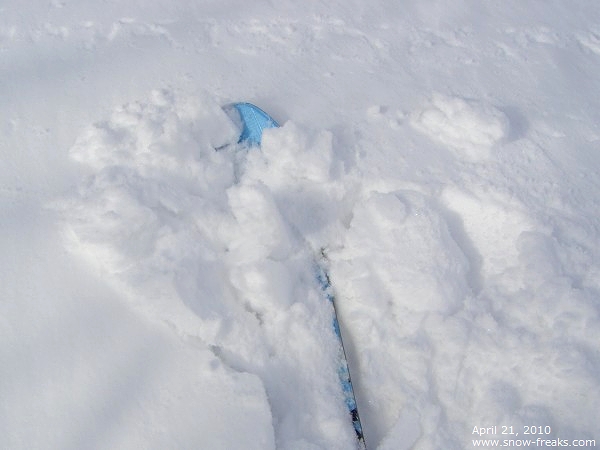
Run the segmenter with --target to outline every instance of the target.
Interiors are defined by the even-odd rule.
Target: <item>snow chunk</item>
[[[435,140],[455,150],[459,156],[475,161],[487,158],[491,147],[508,135],[509,122],[505,114],[492,106],[458,97],[451,97],[436,93],[432,96],[429,105],[413,114],[411,122],[414,128]]]
[[[255,184],[234,186],[227,191],[230,207],[240,227],[244,229],[244,233],[237,237],[231,237],[232,242],[230,248],[234,251],[238,261],[243,262],[250,260],[257,260],[269,257],[280,260],[288,257],[292,248],[292,241],[287,227],[280,215],[271,194],[264,185],[257,183]]]
[[[535,228],[535,224],[526,212],[524,207],[516,199],[497,193],[493,196],[483,193],[479,196],[454,187],[447,187],[443,192],[441,198],[445,205],[452,211],[458,214],[459,220],[453,224],[455,234],[460,235],[464,234],[469,241],[462,243],[467,247],[474,247],[474,251],[464,250],[470,256],[472,266],[480,271],[480,275],[485,277],[500,274],[517,264],[519,254],[517,244],[520,234]]]
[[[260,184],[270,192],[284,220],[297,231],[317,249],[325,243],[331,243],[340,232],[342,225],[340,218],[349,213],[349,206],[346,200],[347,188],[343,180],[343,167],[334,157],[332,133],[328,131],[305,130],[292,122],[287,122],[282,128],[265,130],[260,152],[252,152],[247,155],[246,169],[244,175],[244,184]]]
[[[335,256],[338,261],[346,261],[336,269],[357,271],[356,276],[349,280],[356,290],[352,297],[360,298],[362,302],[380,304],[383,311],[391,308],[401,315],[404,311],[446,311],[455,308],[462,300],[466,289],[465,274],[468,269],[465,258],[451,236],[444,220],[424,195],[411,191],[399,191],[390,193],[373,192],[354,208],[354,215],[341,254]],[[385,291],[384,297],[377,294]]]
[[[290,178],[297,180],[305,180],[315,182],[325,182],[329,180],[332,162],[332,133],[327,131],[311,132],[302,130],[292,122],[287,122],[284,126],[278,129],[267,130],[262,143],[262,151],[270,163],[267,173],[271,181],[276,176],[279,183],[288,183]]]

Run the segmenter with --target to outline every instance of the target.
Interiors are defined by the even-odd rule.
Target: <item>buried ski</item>
[[[345,350],[337,317],[337,313],[335,303],[335,298],[328,274],[322,266],[317,264],[316,269],[316,276],[325,297],[330,303],[333,315],[332,320],[332,326],[339,343],[338,354],[339,358],[338,375],[344,396],[345,403],[351,416],[352,422],[359,444],[360,449],[366,449],[363,432],[351,379]]]
[[[332,314],[332,327],[338,342],[338,375],[345,402],[352,421],[358,443],[358,448],[362,450],[366,448],[363,432],[353,388],[337,315],[335,303],[335,298],[328,274],[321,263],[315,262],[315,276],[324,297],[330,305]],[[260,147],[264,129],[279,127],[278,123],[265,112],[251,103],[241,102],[227,105],[223,108],[241,130],[238,142],[253,147]]]

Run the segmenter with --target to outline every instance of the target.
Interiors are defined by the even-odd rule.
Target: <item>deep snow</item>
[[[512,426],[522,439],[525,426],[550,426],[549,439],[600,439],[600,158],[598,153],[600,108],[600,7],[594,2],[427,2],[244,3],[190,2],[10,2],[0,9],[1,129],[0,202],[0,448],[213,448],[352,449],[354,436],[337,381],[334,338],[328,309],[313,273],[322,252],[334,289],[368,449],[472,449],[473,427]],[[266,132],[260,152],[236,145],[238,131],[220,106],[236,100],[251,100],[268,111],[284,126]]]

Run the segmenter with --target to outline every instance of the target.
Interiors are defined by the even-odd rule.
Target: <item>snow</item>
[[[457,156],[477,161],[488,158],[490,149],[502,139],[506,137],[508,129],[508,120],[502,112],[489,105],[479,105],[457,97],[450,98],[435,93],[429,106],[416,114],[413,121],[414,127],[449,148],[457,150]]]
[[[575,6],[557,2],[420,2],[234,3],[167,1],[105,2],[38,1],[5,4],[0,15],[1,92],[0,131],[0,299],[0,447],[13,449],[162,448],[353,449],[355,438],[337,377],[336,342],[329,309],[314,275],[318,260],[329,272],[368,449],[471,449],[474,427],[512,426],[522,439],[525,426],[551,426],[550,439],[600,439],[600,159],[598,155],[600,104],[600,6],[584,0]],[[238,128],[220,107],[234,101],[252,101],[273,115],[282,128],[266,130],[260,151],[237,145]]]

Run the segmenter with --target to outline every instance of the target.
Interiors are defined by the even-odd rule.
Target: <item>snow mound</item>
[[[391,307],[399,316],[406,310],[423,312],[428,311],[449,311],[458,306],[466,288],[464,284],[464,275],[467,269],[464,257],[449,233],[444,220],[428,198],[414,191],[400,191],[388,193],[373,192],[355,207],[352,221],[345,237],[344,249],[336,258],[339,262],[343,259],[345,265],[365,264],[365,276],[352,280],[356,292],[351,296],[369,305],[380,304],[382,312]],[[374,291],[372,286],[384,285],[386,293]],[[436,261],[436,265],[430,265],[432,260]]]
[[[466,259],[450,234],[444,218],[433,199],[421,193],[409,190],[402,190],[388,193],[370,192],[357,202],[351,223],[341,248],[331,251],[332,267],[331,273],[344,303],[340,303],[339,309],[344,316],[346,326],[353,331],[361,351],[360,358],[363,362],[361,379],[368,393],[365,409],[366,425],[371,431],[370,437],[376,442],[386,438],[394,442],[394,430],[411,428],[416,420],[414,413],[408,413],[408,407],[421,401],[418,393],[432,389],[429,377],[430,363],[427,356],[437,339],[430,340],[421,334],[425,317],[450,315],[461,309],[465,300],[469,295],[469,287],[466,280],[469,267]],[[414,429],[410,436],[415,439],[418,434],[428,434],[435,425],[421,424],[421,432]],[[424,403],[417,406],[419,411],[426,411],[429,407]],[[376,410],[377,424],[369,421]]]
[[[411,122],[414,128],[435,140],[453,149],[459,156],[476,161],[487,158],[492,147],[507,136],[509,131],[508,120],[504,113],[489,105],[473,101],[469,101],[459,97],[451,97],[436,93],[431,98],[429,105],[413,114]]]
[[[254,374],[266,393],[250,393],[272,416],[278,448],[317,446],[324,448],[347,448],[353,435],[336,376],[336,341],[331,325],[331,313],[315,278],[314,254],[297,230],[310,228],[305,222],[315,222],[301,213],[291,201],[289,190],[306,193],[306,198],[317,198],[328,186],[308,188],[316,180],[327,180],[330,165],[331,141],[326,135],[310,138],[291,124],[265,137],[265,153],[235,144],[238,134],[221,108],[210,98],[183,99],[169,91],[154,92],[149,102],[138,102],[118,108],[110,118],[87,129],[71,150],[73,158],[94,170],[88,179],[79,186],[77,195],[58,203],[64,212],[69,246],[99,268],[120,291],[126,292],[138,311],[176,328],[181,335],[198,339],[202,347],[211,350],[230,371]],[[299,154],[299,163],[291,166],[291,153]],[[258,419],[262,434],[270,431]],[[314,208],[324,208],[325,197]],[[326,226],[328,218],[322,218],[320,229]],[[247,405],[230,405],[237,410]]]

